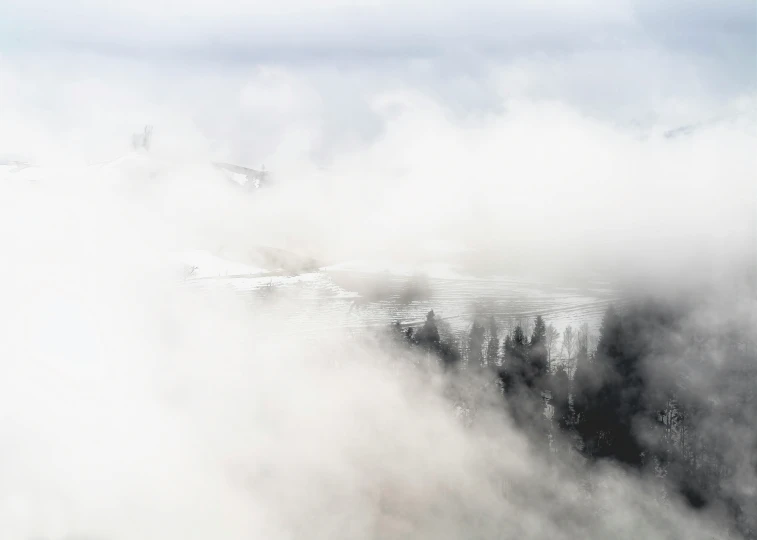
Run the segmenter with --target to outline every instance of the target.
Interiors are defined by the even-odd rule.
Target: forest
[[[606,309],[598,336],[592,336],[586,323],[577,331],[568,325],[561,334],[541,316],[515,323],[504,331],[493,318],[475,317],[463,340],[446,332],[434,312],[430,311],[423,326],[404,328],[396,322],[389,331],[395,345],[412,351],[419,365],[435,365],[452,381],[469,380],[495,387],[514,424],[527,435],[535,450],[555,459],[576,460],[589,466],[612,462],[631,474],[654,478],[659,504],[676,497],[696,512],[710,512],[722,519],[730,534],[757,539],[757,490],[753,484],[757,467],[757,441],[755,423],[757,408],[757,366],[754,341],[747,321],[738,321],[736,317],[715,321],[698,317],[695,303],[645,299]],[[468,422],[476,422],[472,399],[456,395]]]

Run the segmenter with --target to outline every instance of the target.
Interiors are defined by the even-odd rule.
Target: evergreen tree
[[[447,371],[455,369],[459,366],[461,357],[460,352],[454,340],[441,340],[439,353],[440,363],[443,369]]]
[[[484,358],[483,347],[485,339],[485,330],[478,320],[475,318],[469,336],[469,349],[468,364],[470,368],[482,368],[485,362]]]
[[[560,332],[550,323],[547,328],[546,333],[546,340],[545,344],[547,351],[547,359],[548,371],[551,370],[551,362],[552,358],[551,355],[553,351],[556,346],[556,343],[560,336]]]
[[[565,329],[563,333],[563,337],[562,341],[561,350],[565,350],[567,356],[568,366],[572,365],[571,361],[573,357],[573,353],[575,346],[575,335],[572,326],[568,325]]]
[[[531,345],[541,345],[543,346],[546,342],[546,331],[547,333],[546,325],[541,315],[540,315],[535,318],[533,331],[531,339]]]
[[[571,419],[569,403],[570,382],[565,366],[561,365],[556,368],[555,372],[552,376],[550,385],[552,406],[554,411],[553,418],[555,422],[561,430],[566,430],[571,423]]]
[[[500,383],[504,391],[511,413],[516,424],[527,430],[544,435],[547,429],[547,420],[544,414],[544,406],[541,389],[532,388],[532,373],[529,356],[530,351],[528,342],[522,328],[519,324],[514,330],[511,339],[505,343],[507,355],[505,364],[500,371]]]
[[[425,323],[422,328],[415,333],[415,340],[418,345],[429,351],[438,352],[441,340],[437,325],[435,318],[435,314],[433,310],[428,312]]]
[[[622,322],[620,316],[612,304],[608,306],[604,315],[600,331],[600,337],[598,342],[596,351],[597,357],[614,361],[622,357],[623,340],[622,331]]]
[[[510,335],[511,334],[507,334],[503,342],[502,353],[502,365],[504,366],[508,364],[512,359],[513,351],[512,339]]]
[[[594,369],[602,381],[596,393],[588,396],[585,409],[582,413],[579,431],[584,439],[586,453],[595,458],[612,458],[624,463],[635,466],[641,465],[642,449],[633,432],[635,418],[642,412],[642,396],[643,388],[640,369],[639,341],[645,337],[637,334],[636,320],[631,321],[630,328],[624,328],[624,322],[612,305],[605,314],[600,333]]]
[[[525,342],[525,336],[520,325],[513,330],[512,335],[507,335],[503,344],[503,360],[502,365],[499,370],[500,383],[505,393],[510,392],[522,384],[526,366],[527,346]]]
[[[528,371],[526,375],[526,385],[531,386],[542,387],[547,371],[547,357],[546,338],[547,331],[544,319],[540,315],[536,317],[533,332],[529,346],[528,355]]]
[[[513,332],[511,343],[511,355],[509,369],[512,376],[518,384],[522,384],[526,380],[527,376],[528,346],[527,339],[520,325],[517,325]]]
[[[595,380],[593,376],[593,366],[590,362],[586,341],[579,344],[578,352],[576,356],[576,366],[573,378],[571,382],[571,390],[573,405],[573,410],[576,422],[582,422],[584,414],[588,408],[591,398],[595,392]]]
[[[399,321],[396,321],[391,324],[389,330],[391,338],[395,344],[409,346],[414,344],[413,327],[403,328]]]
[[[486,350],[486,363],[489,368],[492,368],[498,365],[499,340],[497,334],[497,326],[494,317],[490,317],[489,324],[489,339]]]
[[[447,371],[457,368],[459,366],[461,357],[459,349],[453,338],[442,340],[435,314],[432,310],[428,312],[425,323],[420,329],[413,333],[412,328],[400,333],[404,338],[405,342],[417,346],[423,350],[429,355],[432,355],[437,358],[442,368]],[[399,323],[394,327],[399,329]]]

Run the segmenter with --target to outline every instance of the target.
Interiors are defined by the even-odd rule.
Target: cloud
[[[605,117],[589,115],[570,98],[569,74],[550,71],[548,61],[488,70],[482,79],[456,79],[439,92],[421,76],[393,78],[388,70],[363,79],[364,70],[300,69],[278,65],[262,65],[250,70],[210,72],[178,69],[169,73],[141,63],[111,63],[99,58],[72,71],[45,68],[42,58],[27,64],[16,57],[6,61],[1,109],[6,120],[0,132],[3,151],[50,165],[91,163],[116,158],[128,150],[129,135],[148,123],[155,125],[154,155],[165,164],[166,186],[160,204],[167,204],[179,228],[196,231],[212,224],[222,243],[273,245],[309,254],[326,261],[380,253],[400,258],[426,251],[474,252],[489,259],[516,261],[529,271],[583,267],[630,274],[651,266],[651,272],[692,267],[706,269],[753,255],[754,96],[725,101],[709,97],[719,115],[705,116],[710,107],[671,95],[658,103],[680,107],[657,115],[649,126],[632,128]],[[212,158],[266,166],[279,180],[276,188],[253,200],[217,199],[227,210],[222,220],[206,205],[176,189],[182,182],[207,192],[212,182],[199,173]],[[481,109],[459,108],[450,97],[483,79],[492,106]],[[689,133],[676,137],[666,136],[680,121],[705,117],[709,121],[689,123]],[[586,67],[602,65],[602,58],[588,57],[579,62]],[[590,80],[580,71],[575,81]]]
[[[748,5],[737,1],[720,2],[715,8],[705,2],[677,0],[662,7],[644,0],[603,2],[588,0],[558,5],[545,2],[497,2],[477,0],[472,3],[430,3],[424,0],[405,2],[367,0],[360,2],[294,0],[272,3],[225,0],[218,2],[137,1],[118,5],[79,0],[64,5],[38,0],[11,9],[12,17],[5,22],[5,39],[10,49],[53,50],[79,50],[171,64],[206,62],[220,64],[280,63],[294,65],[330,64],[351,65],[418,58],[431,59],[463,72],[473,57],[485,57],[498,62],[541,54],[563,61],[571,55],[595,52],[615,53],[620,61],[626,48],[676,55],[706,74],[707,83],[721,87],[755,85],[754,70],[744,68],[754,62],[755,15]]]
[[[517,2],[506,6],[487,0],[478,0],[465,8],[460,4],[439,5],[422,0],[404,2],[367,0],[362,2],[291,0],[279,3],[225,1],[216,3],[163,1],[151,3],[140,1],[118,6],[106,6],[90,1],[75,1],[64,9],[45,2],[36,2],[17,12],[15,17],[29,24],[55,29],[56,36],[85,41],[89,39],[136,45],[142,39],[153,45],[170,44],[187,46],[198,40],[220,40],[231,44],[270,45],[280,47],[293,37],[297,47],[307,47],[317,43],[326,46],[343,46],[350,43],[360,48],[379,50],[397,47],[386,40],[393,38],[403,44],[422,47],[439,45],[444,38],[472,37],[475,30],[483,42],[494,37],[495,20],[509,30],[517,29],[519,23],[526,23],[543,37],[549,29],[566,28],[565,23],[570,22],[567,30],[583,25],[627,23],[634,17],[631,5],[624,2],[612,4],[587,0],[569,7],[554,6],[547,3]],[[85,14],[99,25],[83,24],[79,17]],[[527,37],[528,31],[522,27],[514,32],[518,38]],[[58,16],[73,23],[66,28],[60,27]],[[117,20],[128,21],[129,25],[114,25]]]
[[[314,343],[294,321],[298,306],[285,300],[265,311],[252,310],[235,295],[206,295],[176,283],[170,252],[182,249],[246,248],[256,244],[279,246],[328,261],[367,256],[401,258],[450,257],[458,265],[514,265],[530,275],[603,272],[615,279],[640,272],[682,278],[754,259],[754,81],[739,37],[711,53],[662,39],[685,10],[710,42],[722,34],[722,25],[745,10],[732,2],[717,10],[678,1],[660,16],[641,3],[584,2],[570,9],[545,3],[437,5],[426,3],[172,3],[139,1],[120,5],[30,2],[0,32],[14,47],[0,58],[0,151],[47,166],[24,176],[3,175],[0,191],[0,237],[7,263],[0,267],[0,361],[3,367],[0,466],[0,531],[4,538],[85,534],[101,537],[178,538],[404,537],[459,538],[463,532],[530,538],[572,538],[581,530],[602,539],[622,528],[640,536],[704,537],[709,527],[677,506],[653,507],[648,484],[611,469],[595,472],[607,504],[601,520],[576,498],[583,469],[551,462],[533,451],[496,408],[482,410],[477,429],[464,428],[449,410],[441,379],[404,371],[380,348],[335,332]],[[267,165],[278,184],[247,198],[214,184],[211,159]],[[147,123],[155,125],[154,147],[148,159],[128,154],[129,136]],[[84,167],[125,155],[133,167]],[[716,61],[736,49],[741,56],[723,72]],[[692,128],[679,138],[664,135],[683,124]],[[723,82],[717,75],[747,72]],[[738,37],[754,31],[736,24]]]
[[[581,464],[550,460],[513,429],[496,395],[481,391],[476,423],[468,427],[456,417],[448,395],[457,390],[435,372],[416,371],[405,357],[371,340],[356,340],[338,330],[314,336],[292,322],[298,306],[288,299],[252,306],[237,295],[218,290],[210,294],[176,280],[166,254],[176,245],[175,217],[160,211],[161,191],[128,198],[119,189],[75,178],[66,183],[2,184],[0,235],[9,264],[0,268],[0,318],[0,357],[5,375],[0,381],[0,435],[6,443],[0,450],[0,530],[6,538],[120,538],[124,536],[156,540],[265,537],[270,538],[458,538],[463,534],[510,538],[574,538],[579,533],[601,539],[618,530],[651,538],[711,538],[715,526],[684,509],[674,500],[660,506],[651,494],[654,486],[610,467],[592,470],[601,511],[582,499]]]

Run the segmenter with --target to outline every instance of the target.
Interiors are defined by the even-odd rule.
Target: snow
[[[177,259],[182,263],[192,269],[190,276],[192,278],[203,278],[237,276],[247,276],[265,274],[269,274],[266,269],[260,268],[226,259],[213,254],[207,251],[200,250],[184,251],[177,254]]]
[[[223,170],[223,174],[233,181],[243,187],[249,180],[247,176],[243,174],[230,171],[226,170]]]
[[[575,327],[587,321],[594,332],[608,303],[620,300],[618,292],[602,287],[588,289],[521,281],[505,276],[474,278],[452,272],[447,265],[418,265],[396,264],[383,261],[352,260],[297,275],[267,274],[190,281],[212,289],[217,286],[228,287],[244,295],[270,287],[271,293],[284,295],[301,303],[296,318],[302,330],[312,331],[341,318],[343,327],[352,330],[385,325],[395,321],[411,324],[422,322],[430,309],[449,324],[453,332],[466,332],[475,315],[493,317],[504,328],[517,321],[542,315],[561,332],[569,324]],[[388,287],[387,295],[377,299],[361,299],[360,293],[350,289],[350,280],[342,281],[338,276],[352,273],[361,275],[361,279],[377,279]],[[402,301],[402,292],[410,280],[422,271],[426,271],[430,296],[409,301]]]
[[[294,275],[272,267],[278,262],[293,259],[295,263],[285,265],[290,269],[303,267],[295,254],[261,251],[256,259],[254,245],[239,252],[192,249],[172,254],[177,267],[186,271],[187,282],[201,287],[228,286],[242,294],[271,288],[302,300],[302,310],[298,313],[303,325],[331,320],[329,313],[344,316],[344,326],[352,328],[386,324],[391,321],[423,321],[428,310],[433,309],[442,319],[450,319],[455,330],[464,331],[475,314],[494,317],[503,325],[513,320],[543,314],[561,330],[568,324],[577,325],[585,321],[595,325],[608,303],[619,297],[609,284],[595,281],[589,286],[578,288],[526,281],[503,275],[476,277],[460,272],[451,264],[440,262],[409,263],[400,261],[375,259],[355,259]],[[0,179],[17,181],[55,179],[60,175],[77,175],[87,172],[98,182],[111,175],[99,174],[102,170],[115,173],[139,170],[157,170],[164,164],[143,152],[134,152],[114,160],[77,169],[60,169],[31,166],[20,167],[16,161],[0,161]],[[388,292],[379,299],[354,302],[360,295],[347,278],[352,273],[387,284]],[[430,294],[411,300],[403,300],[403,292],[414,276],[425,276]],[[225,174],[241,185],[248,181],[244,174],[226,170]],[[270,268],[262,268],[269,261],[273,261]]]
[[[469,276],[465,276],[453,270],[450,265],[442,263],[431,263],[413,264],[401,263],[392,261],[370,260],[351,260],[324,267],[321,270],[329,272],[332,271],[355,272],[370,274],[374,274],[387,273],[393,276],[411,277],[420,275],[435,279],[474,279]]]

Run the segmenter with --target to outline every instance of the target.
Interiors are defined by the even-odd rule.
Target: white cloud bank
[[[597,536],[706,538],[707,526],[676,507],[652,507],[646,486],[605,474],[608,506],[599,520],[574,500],[575,480],[569,468],[550,471],[497,416],[471,431],[462,428],[443,404],[437,387],[386,366],[384,354],[334,336],[315,347],[287,326],[293,305],[252,314],[234,298],[198,296],[176,284],[169,254],[177,250],[273,245],[330,260],[389,255],[399,259],[464,252],[458,263],[516,263],[529,272],[603,271],[611,276],[670,271],[679,278],[755,261],[754,76],[735,77],[749,56],[736,38],[705,54],[660,39],[666,15],[651,15],[647,4],[587,3],[574,11],[538,3],[505,8],[491,2],[430,9],[422,2],[362,5],[195,3],[172,4],[140,1],[121,5],[31,2],[14,10],[13,33],[3,32],[0,62],[0,154],[24,157],[50,167],[29,184],[6,175],[0,188],[0,243],[6,263],[0,268],[0,411],[0,536],[119,539],[296,538],[460,538],[463,532],[489,537],[574,538],[579,530]],[[212,158],[266,165],[280,182],[251,199],[213,184],[207,164]],[[122,176],[84,164],[116,158],[128,151],[129,136],[146,122],[156,126],[151,164]],[[678,2],[713,40],[742,7]],[[504,35],[510,54],[483,54],[489,43]],[[712,64],[732,50],[740,54],[728,70]],[[691,133],[669,138],[664,133],[683,124],[695,125]]]
[[[313,341],[290,323],[295,306],[284,300],[254,312],[239,297],[220,292],[208,296],[177,281],[165,253],[175,240],[171,221],[120,194],[69,183],[57,188],[48,184],[3,185],[0,235],[7,262],[0,270],[0,358],[4,375],[0,380],[0,479],[0,528],[3,538],[192,540],[264,537],[276,540],[294,538],[545,538],[669,537],[712,538],[713,531],[704,517],[691,515],[675,502],[660,506],[652,496],[651,486],[609,468],[596,471],[598,508],[581,498],[580,467],[546,460],[512,429],[494,395],[482,394],[475,427],[465,427],[444,397],[444,380],[409,368],[407,359],[393,357],[373,344],[357,342],[338,332]]]

